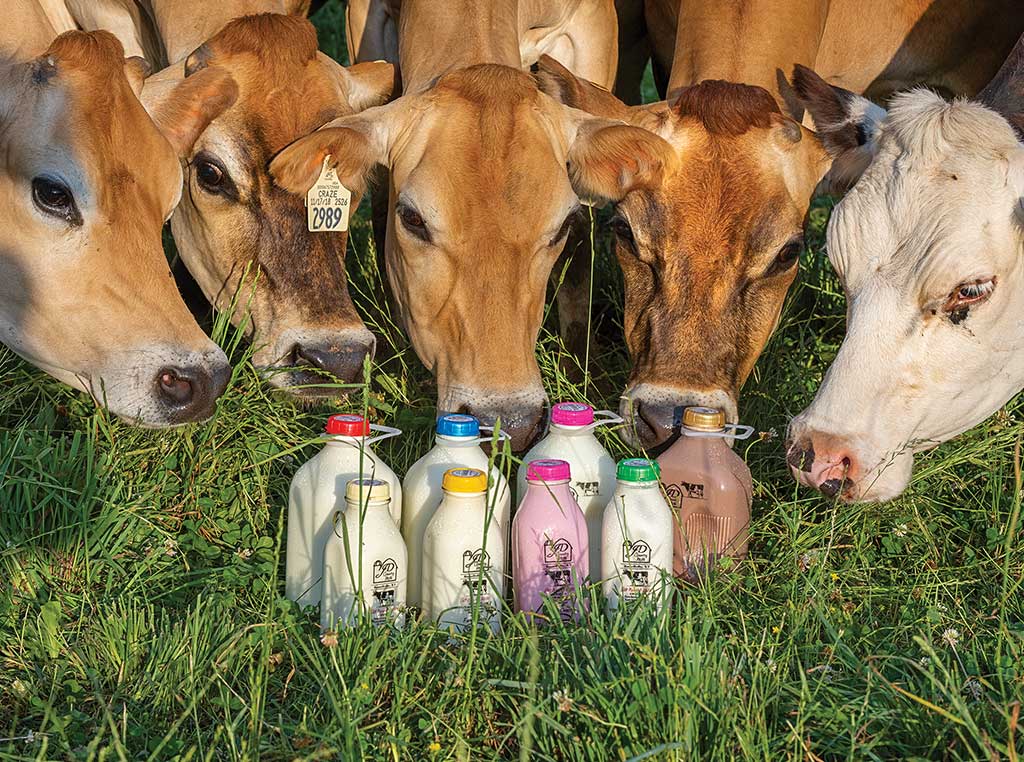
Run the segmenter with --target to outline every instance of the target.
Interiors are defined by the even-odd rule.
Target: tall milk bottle
[[[409,575],[409,603],[413,606],[422,606],[422,552],[424,532],[442,500],[442,483],[446,471],[456,467],[474,468],[486,472],[489,459],[479,445],[491,437],[480,437],[481,428],[475,417],[459,414],[450,414],[439,418],[436,425],[435,447],[410,467],[403,482],[402,532],[410,556]],[[509,530],[511,493],[507,480],[495,466],[491,472],[490,488],[487,494],[487,505],[498,521],[505,548]]]
[[[659,481],[660,469],[657,462],[645,459],[624,459],[617,466],[617,486],[603,515],[602,550],[602,564],[603,594],[608,615],[612,616],[620,606],[649,601],[659,611],[670,602],[673,561],[673,514],[663,495]]]
[[[346,509],[338,512],[324,549],[323,584],[323,599],[321,605],[321,626],[324,630],[353,626],[358,622],[360,613],[366,611],[374,625],[392,624],[399,627],[404,623],[407,583],[407,552],[400,534],[389,512],[390,490],[388,482],[377,479],[355,479],[348,482],[345,493]]]
[[[563,623],[578,620],[585,604],[581,599],[581,588],[589,572],[589,546],[586,520],[570,489],[571,469],[567,461],[550,459],[530,461],[527,468],[527,490],[512,523],[512,556],[515,611],[525,612],[529,621],[545,621],[543,598],[547,596],[553,599]]]
[[[323,566],[323,547],[332,530],[334,513],[345,508],[346,485],[353,479],[374,478],[388,483],[391,497],[390,514],[396,526],[400,525],[402,491],[400,482],[395,474],[371,449],[373,443],[401,434],[400,430],[370,424],[360,415],[339,414],[330,416],[325,427],[325,447],[298,470],[291,484],[289,499],[286,557],[286,597],[304,606],[319,603],[321,599],[321,578]]]
[[[521,505],[527,492],[527,470],[529,461],[544,459],[558,459],[568,462],[572,475],[569,488],[585,516],[591,541],[589,565],[592,575],[596,576],[601,570],[600,542],[603,512],[615,487],[616,462],[594,435],[594,429],[601,425],[622,422],[621,418],[609,411],[596,411],[590,406],[582,403],[562,402],[552,406],[549,431],[546,436],[525,455],[518,473],[517,498]]]
[[[423,535],[422,605],[425,618],[458,632],[468,631],[476,617],[478,623],[488,625],[494,634],[499,631],[505,580],[505,542],[500,523],[487,502],[488,479],[485,470],[472,468],[454,468],[443,473],[443,496]]]
[[[742,558],[746,555],[751,514],[752,488],[751,474],[742,458],[731,449],[727,440],[748,438],[754,429],[746,426],[727,426],[722,410],[703,407],[689,407],[684,410],[681,437],[658,458],[667,496],[675,515],[674,575],[693,581],[707,572],[718,556]]]

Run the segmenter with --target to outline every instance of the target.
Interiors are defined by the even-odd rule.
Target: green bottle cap
[[[653,482],[658,480],[660,475],[660,466],[656,461],[639,458],[622,459],[617,465],[617,480],[632,483]]]

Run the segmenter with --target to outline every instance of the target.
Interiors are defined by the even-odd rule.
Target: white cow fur
[[[814,432],[843,439],[863,468],[852,498],[884,501],[902,493],[910,479],[914,452],[926,450],[978,424],[1024,387],[1024,209],[1024,148],[1005,119],[979,103],[960,100],[949,103],[930,91],[918,90],[896,96],[877,136],[876,156],[857,183],[834,211],[827,234],[828,256],[843,281],[848,300],[847,335],[812,404],[791,422],[793,440]],[[965,319],[956,325],[942,307],[960,284],[993,277],[997,280],[991,298],[970,308]]]

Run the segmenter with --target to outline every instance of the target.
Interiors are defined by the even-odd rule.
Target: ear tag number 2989
[[[348,230],[351,196],[351,191],[340,182],[335,168],[329,168],[330,155],[326,155],[320,175],[306,196],[307,218],[307,227],[310,232],[344,232]]]

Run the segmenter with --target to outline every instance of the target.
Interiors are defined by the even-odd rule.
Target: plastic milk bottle
[[[373,625],[392,624],[399,627],[403,626],[407,584],[407,553],[400,534],[389,513],[390,491],[388,483],[377,479],[354,479],[349,482],[345,490],[346,509],[336,513],[336,520],[324,548],[323,585],[323,598],[321,606],[321,626],[324,630],[352,626],[357,623],[361,611],[368,612]]]
[[[526,612],[529,620],[543,620],[543,595],[552,598],[563,622],[577,620],[585,604],[580,598],[581,587],[589,571],[589,552],[587,526],[584,516],[569,488],[571,473],[569,464],[564,460],[533,460],[527,467],[527,490],[512,522],[512,555],[515,611]]]
[[[667,495],[675,516],[675,574],[693,581],[707,571],[719,555],[741,558],[746,555],[751,514],[752,484],[750,472],[742,458],[730,448],[727,439],[746,439],[754,430],[748,426],[726,426],[724,413],[720,410],[702,407],[689,407],[684,410],[681,434],[677,441],[658,458]]]
[[[411,466],[403,482],[402,532],[409,554],[409,603],[413,606],[421,606],[422,584],[421,580],[423,537],[426,528],[442,500],[442,482],[446,471],[455,467],[473,468],[487,472],[488,457],[479,445],[491,437],[480,437],[481,428],[475,417],[459,414],[450,414],[439,418],[436,425],[435,447]],[[504,548],[507,542],[510,516],[511,495],[507,480],[495,466],[491,472],[491,489],[487,494],[487,506],[494,513],[500,528]]]
[[[423,549],[422,605],[425,617],[458,632],[468,631],[476,615],[478,622],[488,625],[495,634],[499,631],[505,579],[505,543],[500,525],[487,504],[487,476],[484,470],[472,468],[455,468],[443,473],[443,499],[424,532]]]
[[[396,526],[400,525],[401,501],[401,485],[396,475],[370,448],[373,443],[402,434],[398,429],[369,424],[361,415],[331,415],[326,424],[325,447],[298,470],[291,484],[289,499],[286,557],[286,596],[303,606],[320,603],[321,597],[321,576],[323,568],[323,547],[332,530],[334,513],[345,508],[346,485],[354,478],[374,478],[388,483],[391,498],[390,513]]]
[[[616,488],[604,512],[602,540],[602,566],[603,592],[607,612],[611,617],[620,606],[647,599],[660,611],[670,600],[673,560],[673,515],[658,482],[660,469],[655,461],[644,459],[625,459],[618,464]]]
[[[527,465],[530,461],[542,459],[559,459],[568,462],[572,475],[569,488],[585,516],[591,541],[589,567],[594,577],[601,571],[600,543],[603,512],[615,487],[616,463],[594,435],[594,429],[601,425],[623,422],[620,417],[609,411],[596,411],[590,406],[582,403],[562,402],[552,406],[549,432],[524,457],[518,473],[517,499],[521,504],[527,492]]]

